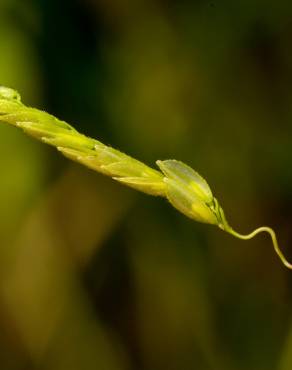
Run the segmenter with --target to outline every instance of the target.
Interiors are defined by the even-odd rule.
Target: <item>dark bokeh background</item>
[[[237,240],[215,228],[190,221],[170,207],[164,200],[137,193],[65,159],[52,149],[37,142],[15,129],[0,125],[0,368],[4,370],[265,370],[290,370],[292,366],[292,274],[279,263],[267,236],[262,235],[248,242]],[[289,0],[273,2],[257,0],[219,1],[161,0],[0,0],[0,83],[20,90],[24,103],[43,109],[71,123],[81,131],[122,150],[151,165],[158,159],[176,158],[185,161],[206,177],[232,224],[238,231],[247,232],[260,225],[267,224],[275,228],[286,255],[292,259],[292,87],[292,4]]]

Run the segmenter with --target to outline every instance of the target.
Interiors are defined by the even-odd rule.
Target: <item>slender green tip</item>
[[[238,238],[243,240],[247,240],[251,239],[258,234],[262,232],[264,232],[268,233],[271,237],[274,249],[276,253],[282,262],[287,268],[292,270],[292,263],[288,262],[286,258],[280,248],[277,239],[276,235],[273,229],[269,227],[265,226],[261,227],[260,227],[249,234],[245,235],[240,234],[233,230],[231,227],[225,228],[225,231]]]

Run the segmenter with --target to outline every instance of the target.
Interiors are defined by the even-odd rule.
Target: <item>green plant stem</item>
[[[243,235],[235,231],[230,227],[225,230],[227,232],[236,237],[240,239],[247,240],[251,239],[258,234],[262,232],[264,232],[268,233],[271,237],[274,249],[277,254],[281,260],[282,262],[287,268],[292,269],[292,264],[288,262],[284,255],[283,254],[279,246],[276,235],[273,229],[269,227],[265,226],[258,228],[249,234],[245,235]]]

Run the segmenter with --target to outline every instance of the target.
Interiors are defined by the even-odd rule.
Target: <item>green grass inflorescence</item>
[[[115,149],[105,145],[99,141],[88,137],[80,133],[67,123],[43,111],[23,105],[20,96],[15,90],[0,86],[0,121],[18,127],[31,136],[55,147],[65,156],[90,168],[111,177],[116,180],[135,189],[151,195],[166,197],[172,205],[182,213],[196,221],[215,225],[236,237],[245,240],[250,239],[260,232],[266,232],[270,234],[274,248],[276,252],[285,266],[292,270],[292,265],[286,260],[279,247],[275,233],[270,227],[261,227],[247,235],[242,235],[233,230],[229,225],[225,217],[224,213],[217,200],[213,195],[207,182],[195,171],[184,163],[174,160],[156,161],[159,170],[154,169],[135,159]]]

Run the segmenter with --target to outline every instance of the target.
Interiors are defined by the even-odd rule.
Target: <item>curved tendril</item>
[[[283,254],[280,248],[277,240],[276,235],[273,229],[269,227],[265,226],[261,227],[260,227],[249,234],[245,235],[238,233],[231,228],[226,229],[227,232],[240,239],[247,240],[251,239],[259,233],[263,232],[267,232],[271,237],[273,244],[274,249],[277,254],[281,260],[282,262],[287,268],[292,269],[292,263],[289,263]]]

